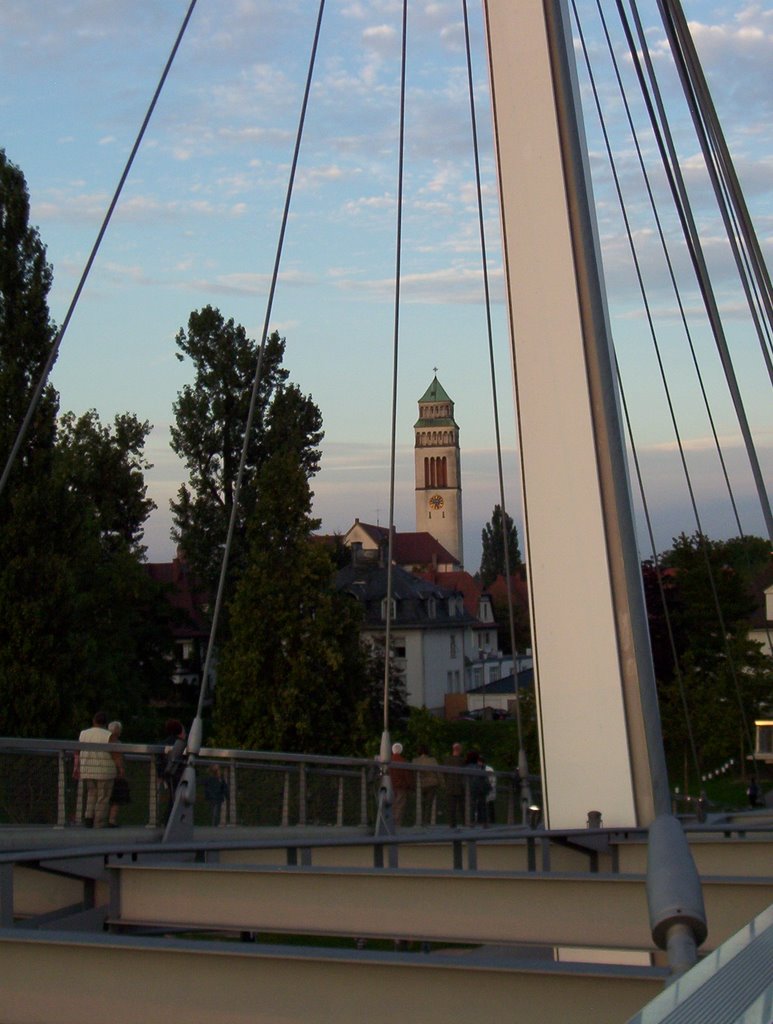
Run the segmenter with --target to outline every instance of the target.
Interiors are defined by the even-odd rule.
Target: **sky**
[[[176,359],[175,336],[192,311],[210,303],[260,337],[317,12],[311,0],[199,0],[62,345],[53,376],[64,410],[96,409],[105,422],[126,409],[151,422],[149,490],[158,507],[145,532],[149,559],[171,559],[169,501],[186,476],[168,444],[173,402],[191,369]],[[355,519],[388,522],[394,298],[401,3],[390,0],[327,0],[270,327],[285,336],[289,376],[320,405],[325,429],[321,474],[313,481],[316,513],[325,532],[345,532]],[[395,520],[398,530],[414,530],[413,431],[418,399],[436,374],[456,405],[462,448],[465,567],[475,572],[480,560],[480,533],[499,497],[461,3],[422,0],[409,4],[399,340]],[[0,7],[0,145],[27,176],[32,214],[53,265],[52,317],[62,322],[187,8],[188,0],[67,0],[4,0]],[[580,54],[580,80],[614,340],[659,551],[678,533],[696,529],[669,413]],[[773,2],[685,0],[683,4],[763,250],[770,263],[773,235]],[[714,538],[738,534],[647,204],[632,142],[606,55],[594,2],[578,3],[672,389],[677,419],[704,530]],[[773,476],[773,432],[769,380],[722,234],[697,143],[681,131],[689,126],[654,0],[640,0],[639,7],[678,140],[680,158],[711,268],[743,399],[767,480]],[[507,507],[520,525],[521,498],[481,9],[475,2],[469,11]],[[764,528],[736,421],[684,253],[677,239],[673,256],[744,533],[763,534]],[[644,127],[639,139],[657,194],[664,192],[654,144]],[[632,80],[618,25],[609,28],[626,82]],[[675,214],[666,206],[663,224],[672,228]]]

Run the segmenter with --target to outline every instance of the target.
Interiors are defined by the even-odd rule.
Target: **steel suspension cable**
[[[740,684],[734,658],[729,646],[727,631],[708,552],[707,537],[702,527],[679,435],[670,395],[667,391],[669,409],[676,434],[683,466],[697,527],[699,548],[703,556],[713,603],[722,637],[722,645],[731,676],[741,715],[744,732],[750,751],[754,750],[747,718],[741,697]],[[638,54],[636,50],[621,0],[616,0],[622,23],[629,45],[629,52],[639,72]],[[643,76],[639,74],[640,83],[648,110],[652,111],[652,106]],[[640,41],[645,59],[651,68],[646,41],[642,35]],[[656,351],[664,386],[667,386],[657,344]],[[692,222],[691,214],[688,207],[681,212]],[[652,324],[648,304],[647,316],[652,331]],[[707,281],[708,290],[713,302],[713,294]],[[631,0],[631,6],[635,10],[635,0]],[[661,102],[658,95],[658,103],[663,114]],[[656,82],[653,81],[653,89],[657,88]],[[638,263],[635,259],[639,277]],[[657,127],[653,121],[653,130]],[[644,287],[640,279],[640,287]],[[664,122],[664,129],[668,129]]]
[[[198,0],[191,0],[135,140],[113,196],[79,280],[62,324],[57,333],[28,405],[26,414],[7,459],[0,481],[0,494],[2,494],[12,468],[27,434],[42,394],[56,359],[64,337],[110,222],[166,80]]]
[[[625,111],[630,133],[637,155],[637,159],[645,186],[651,211],[656,227],[661,248],[688,345],[712,436],[739,534],[743,533],[734,493],[707,392],[676,275],[662,223],[631,110],[612,42],[606,17],[600,0],[596,0],[596,5],[618,87],[619,94]],[[586,49],[586,62],[600,119],[600,105]],[[608,153],[611,154],[611,148],[605,135]],[[579,22],[575,6],[575,15],[580,33]]]
[[[686,37],[681,35],[672,19],[673,7],[667,8],[660,0],[659,4],[674,61],[701,149],[723,223],[754,324],[769,377],[773,382],[773,366],[763,330],[755,307],[750,284],[745,273],[741,243],[734,228],[727,201],[728,187],[721,162],[716,161],[717,131],[721,135],[715,113],[713,124],[705,102],[710,102],[710,95],[704,81],[702,93],[695,77],[695,70],[699,63],[694,48],[685,49],[689,39],[689,32],[685,24]]]
[[[636,7],[635,0],[629,0],[640,41],[637,47],[622,0],[616,0],[616,4],[634,68],[636,73],[677,211],[711,328],[746,449],[769,539],[773,542],[773,513],[731,358],[701,245],[665,112],[663,101],[654,71],[645,34]],[[640,50],[647,69],[646,77],[639,55]]]
[[[644,158],[609,31],[607,20],[600,0],[595,0],[611,63],[614,70],[620,97],[625,110],[631,136],[634,145],[666,264],[688,344],[717,454],[740,539],[745,538],[737,505],[700,366],[687,319],[680,291]],[[600,118],[601,120],[599,97],[594,82],[587,49],[583,44],[586,64]],[[665,604],[665,595],[660,584],[660,571],[657,557],[653,550],[665,616],[669,616]],[[582,31],[575,6],[575,17],[581,38]],[[612,163],[611,148],[607,142],[607,149]],[[769,643],[771,639],[771,631],[766,628]],[[633,435],[630,431],[631,443],[633,448]],[[747,553],[747,564],[750,568],[750,560]],[[622,205],[621,192],[617,191]]]
[[[250,439],[255,417],[263,359],[278,278],[299,156],[321,29],[325,0],[320,1],[292,158],[266,307],[259,351],[252,387],[250,401],[243,442],[234,490],[233,499],[210,633],[197,712],[197,718],[201,715],[208,671],[211,663],[224,593],[228,566],[233,540]]]
[[[407,60],[407,0],[403,0],[402,10],[398,156],[396,212],[395,271],[391,408],[388,533],[386,574],[387,580],[384,649],[383,706],[383,728],[380,746],[380,776],[376,828],[376,834],[395,832],[392,813],[393,790],[389,770],[391,751],[389,731],[389,694],[390,688],[393,587],[394,522],[399,338],[401,284],[402,228],[404,173],[406,68]],[[390,864],[396,865],[394,848],[389,848]]]
[[[402,228],[404,173],[406,69],[407,45],[407,0],[403,0],[402,10],[401,64],[399,115],[398,168],[396,223],[395,280],[393,335],[392,383],[389,491],[388,540],[387,555],[387,582],[383,708],[383,733],[388,735],[389,723],[390,658],[392,614],[394,532],[395,479],[398,376],[399,334],[401,285]]]
[[[664,585],[660,558],[657,552],[651,515],[628,405],[619,364],[615,353],[615,370],[621,397],[621,402],[638,485],[655,573],[661,607],[663,611],[671,657],[687,733],[693,770],[696,778],[696,785],[700,793],[701,773],[692,724],[692,718],[687,700],[685,681],[679,660],[671,615],[669,609]]]
[[[224,595],[229,560],[233,541],[251,434],[255,418],[263,360],[279,272],[302,139],[317,53],[325,4],[325,0],[320,1],[293,152],[268,295],[257,362],[253,379],[249,406],[237,475],[234,487],[233,498],[212,620],[197,710],[197,719],[201,716],[209,669],[211,664]]]
[[[165,839],[179,837],[183,802],[190,802],[195,793],[195,760],[202,743],[202,715],[224,596],[226,581],[249,445],[255,417],[264,354],[278,277],[298,162],[326,0],[320,0],[291,164],[267,301],[261,340],[252,385],[249,408],[244,431],[244,437],[233,495],[233,499],[210,630],[195,718],[188,739],[188,760],[183,778],[187,785],[178,785],[172,812],[164,834]]]
[[[683,676],[679,662],[671,617],[663,583],[659,557],[657,553],[651,515],[632,422],[617,354],[613,352],[615,371],[621,398],[621,403],[648,534],[651,555],[656,571],[656,577],[680,700],[685,721],[694,772],[699,787],[701,776],[700,767]],[[571,0],[575,23],[610,166],[636,274],[662,373],[659,351],[632,233],[623,197],[622,190],[585,38],[575,0]],[[623,102],[629,117],[629,125],[637,151],[641,155],[639,144],[622,84],[607,25],[599,0],[597,5]],[[691,499],[693,494],[680,437],[676,427],[678,445],[687,477]],[[682,308],[681,299],[674,279],[674,285],[680,308]],[[667,382],[664,380],[670,409],[671,405]],[[645,171],[648,191],[652,197]],[[660,228],[657,212],[653,210]],[[671,264],[666,251],[669,268]],[[661,236],[664,246],[666,240]]]
[[[739,232],[753,269],[753,275],[758,284],[768,324],[773,324],[773,287],[743,195],[713,101],[679,0],[657,0],[673,54],[679,54],[678,65],[685,93],[694,119],[698,119],[706,134],[706,140],[710,144],[718,177],[724,184],[729,201],[729,207],[734,211],[739,225]]]
[[[524,819],[531,798],[528,788],[528,765],[524,743],[517,666],[513,598],[511,583],[511,570],[508,546],[507,521],[499,412],[493,338],[485,224],[483,208],[478,139],[474,92],[467,0],[462,0],[464,24],[470,116],[476,186],[476,192],[482,268],[494,425],[500,502],[502,517],[502,536],[507,597],[509,634],[513,661],[513,675],[515,683],[515,699],[519,772],[521,776]]]

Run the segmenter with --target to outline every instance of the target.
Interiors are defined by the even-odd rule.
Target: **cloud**
[[[683,438],[681,442],[683,450],[690,452],[714,452],[716,448],[716,442],[712,435]],[[719,444],[723,451],[744,451],[744,441],[739,433],[722,435],[718,437]],[[657,453],[675,452],[680,449],[675,441],[665,441],[646,445],[640,450],[644,452]],[[773,431],[758,431],[755,438],[758,449],[767,451],[769,456],[773,451]]]
[[[204,293],[235,295],[258,295],[265,296],[268,290],[271,278],[268,274],[242,273],[222,274],[210,279],[199,279],[185,282],[186,289]],[[317,274],[293,270],[286,270],[279,273],[279,280],[284,286],[307,288],[317,283]]]
[[[482,272],[476,269],[447,267],[439,270],[409,274],[401,276],[401,297],[405,302],[428,304],[475,304],[481,302],[483,293]],[[394,280],[388,278],[365,280],[350,277],[336,281],[336,287],[347,292],[356,292],[361,300],[393,301],[395,288]],[[503,298],[503,273],[501,268],[490,271],[489,280],[493,300],[500,303]]]
[[[397,33],[392,26],[384,25],[379,25],[364,29],[362,33],[362,40],[365,47],[372,49],[380,53],[387,54],[393,51],[397,42]]]

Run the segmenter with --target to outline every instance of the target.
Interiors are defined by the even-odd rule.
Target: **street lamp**
[[[479,655],[482,665],[483,682],[482,693],[482,719],[485,719],[486,697],[486,685],[487,687],[486,670],[485,665],[490,652],[490,647],[487,645],[479,649]]]

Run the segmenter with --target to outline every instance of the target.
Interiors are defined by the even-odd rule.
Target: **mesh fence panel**
[[[57,824],[59,810],[58,797],[59,762],[56,754],[5,754],[0,757],[0,817],[4,823],[30,825],[34,824],[49,825]]]
[[[377,814],[379,775],[377,767],[345,765],[206,757],[196,762],[196,794],[194,821],[197,826],[228,825],[275,827],[299,825],[320,826],[373,826]],[[0,820],[2,824],[58,826],[82,824],[86,785],[73,777],[74,750],[0,753]],[[151,753],[123,753],[124,768],[130,799],[117,808],[117,824],[125,827],[164,826],[169,808],[169,790],[157,776],[156,756]],[[446,785],[439,785],[433,799],[424,791],[418,808],[416,784],[408,793],[402,823],[403,827],[449,824]],[[493,821],[499,824],[519,823],[520,797],[516,781],[504,772],[498,779]],[[221,803],[214,804],[212,780],[214,765],[227,786]]]

